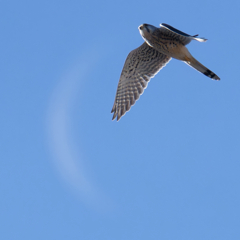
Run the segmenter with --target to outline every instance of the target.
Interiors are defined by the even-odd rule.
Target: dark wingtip
[[[118,115],[117,117],[117,121],[119,121],[121,117],[121,115]]]
[[[116,117],[117,115],[117,112],[115,110],[112,118],[113,121]]]
[[[114,106],[116,105],[114,105],[111,111],[112,114],[114,112],[116,107]]]

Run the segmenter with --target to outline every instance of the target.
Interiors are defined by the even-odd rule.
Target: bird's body
[[[147,42],[147,44],[163,54],[174,58],[183,61],[185,56],[189,53],[186,47],[184,46],[186,45],[184,41],[181,41],[181,36],[174,33],[164,28],[156,28],[153,26],[149,25],[146,28],[145,24],[144,24],[139,27],[140,33],[145,41]]]
[[[139,27],[139,31],[145,42],[138,48],[130,52],[126,60],[121,74],[113,107],[111,112],[114,112],[113,119],[117,117],[117,121],[126,113],[139,97],[147,86],[149,80],[157,74],[160,69],[164,66],[173,58],[183,61],[192,67],[209,77],[216,80],[221,80],[218,76],[200,63],[193,57],[185,46],[192,40],[196,40],[204,43],[206,39],[197,37],[197,35],[191,36],[176,29],[166,24],[161,24],[160,29],[148,24],[144,24]]]

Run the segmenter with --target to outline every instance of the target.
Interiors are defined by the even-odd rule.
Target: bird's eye
[[[143,26],[140,26],[140,30],[144,29],[143,28]]]

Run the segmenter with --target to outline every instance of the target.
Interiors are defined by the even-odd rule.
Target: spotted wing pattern
[[[161,33],[167,37],[169,37],[173,40],[180,42],[184,45],[186,45],[192,41],[190,40],[196,40],[200,42],[204,42],[208,40],[204,38],[196,37],[199,35],[196,35],[192,36],[185,33],[167,24],[163,23],[159,25],[162,27],[159,29]]]
[[[117,116],[117,121],[128,111],[130,110],[131,106],[135,104],[135,101],[139,99],[140,95],[142,94],[148,83],[150,79],[154,77],[160,70],[163,67],[169,62],[171,58],[155,50],[146,43],[144,42],[141,46],[134,50],[130,52],[125,62],[120,78],[114,103],[111,113],[113,113],[113,121]]]

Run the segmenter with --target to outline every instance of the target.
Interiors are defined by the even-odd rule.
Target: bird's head
[[[152,34],[157,28],[155,26],[148,24],[143,24],[138,27],[139,30],[141,35],[147,32],[147,33],[151,33]]]
[[[151,25],[147,24],[143,24],[138,27],[138,28],[141,35],[146,42],[151,41],[153,32],[159,28],[157,28]]]

